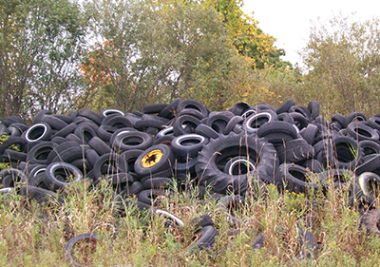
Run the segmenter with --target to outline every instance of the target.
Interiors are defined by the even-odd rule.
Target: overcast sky
[[[265,32],[273,36],[277,39],[276,46],[285,49],[287,54],[285,59],[293,63],[300,63],[301,61],[298,51],[305,47],[309,36],[310,29],[314,22],[320,20],[323,22],[334,16],[341,14],[344,15],[352,15],[361,20],[369,19],[375,17],[380,17],[380,0],[320,0],[318,1],[312,0],[244,0],[244,11],[249,14],[253,13],[253,17],[259,21],[259,27]]]

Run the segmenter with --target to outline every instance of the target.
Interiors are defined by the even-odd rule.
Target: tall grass
[[[16,194],[0,195],[0,266],[69,266],[64,257],[64,246],[68,239],[78,234],[90,232],[96,233],[98,237],[95,251],[89,251],[79,245],[74,247],[74,255],[87,266],[285,266],[377,266],[380,262],[380,237],[366,235],[364,230],[359,228],[359,213],[349,208],[346,201],[347,193],[345,189],[337,191],[329,190],[326,196],[317,193],[310,197],[304,195],[288,193],[280,194],[274,186],[269,186],[264,198],[250,196],[243,206],[231,212],[238,220],[238,224],[230,225],[227,219],[226,212],[216,208],[216,201],[208,194],[204,200],[197,199],[193,194],[177,192],[169,194],[160,200],[159,206],[184,220],[185,228],[165,227],[165,218],[137,209],[134,199],[122,204],[114,204],[111,186],[103,182],[94,190],[88,191],[88,184],[82,182],[64,190],[65,198],[64,204],[52,203],[42,205],[31,202]],[[191,220],[205,214],[210,214],[219,232],[213,249],[189,253],[188,248],[194,241],[194,230],[191,226]],[[300,229],[311,232],[318,242],[318,250],[309,249],[305,242],[301,242]],[[265,239],[263,248],[253,250],[252,244],[260,232],[264,234]],[[125,210],[125,216],[118,216],[117,212],[122,206]]]

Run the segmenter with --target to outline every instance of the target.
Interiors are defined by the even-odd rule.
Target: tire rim
[[[266,112],[263,112],[256,114],[251,117],[248,119],[246,124],[248,129],[256,131],[256,130],[264,124],[269,122],[272,121],[272,115],[270,113]],[[258,126],[256,127],[252,127],[252,122],[253,122],[258,119],[262,119],[264,118],[268,119],[267,121],[262,123]]]
[[[197,134],[188,134],[180,136],[176,139],[176,143],[180,145],[181,146],[188,146],[185,144],[183,144],[183,142],[188,141],[195,140],[193,141],[197,141],[193,143],[196,144],[200,144],[204,142],[205,141],[205,137],[202,136]]]
[[[160,137],[172,135],[174,134],[173,127],[171,126],[169,127],[168,127],[162,130],[155,135],[158,137]]]
[[[111,115],[118,114],[122,116],[125,116],[124,112],[121,111],[116,109],[107,109],[103,111],[102,114],[105,117],[107,117]]]
[[[42,139],[45,135],[47,131],[47,127],[45,124],[41,123],[37,123],[29,128],[26,133],[25,138],[28,142],[36,142]],[[42,134],[40,134],[37,132],[42,126],[43,130]],[[40,135],[36,138],[31,137],[31,135],[36,135],[34,134],[38,134]]]
[[[162,150],[158,149],[155,149],[151,151],[144,155],[141,161],[141,163],[142,167],[147,168],[153,167],[154,166],[159,162],[160,162],[163,157],[164,154],[163,154]]]
[[[380,189],[380,180],[379,176],[373,173],[369,172],[363,172],[358,178],[358,182],[361,190],[365,196],[370,197],[376,196],[376,193],[379,193]]]
[[[238,159],[231,163],[231,164],[228,170],[228,174],[231,175],[246,175],[255,171],[256,169],[253,163],[251,162],[247,159]],[[238,174],[234,174],[234,168],[238,167],[238,171],[241,171],[241,167],[237,165],[239,164],[240,166],[241,162],[244,167],[245,167],[247,171],[244,173]]]
[[[82,177],[79,173],[79,171],[75,166],[62,162],[57,162],[50,165],[50,170],[56,180],[63,184],[68,185],[68,184],[80,181]],[[67,178],[71,178],[72,179],[67,179]]]
[[[14,188],[12,187],[4,187],[6,188],[1,188],[0,190],[0,194],[8,194],[14,191]]]

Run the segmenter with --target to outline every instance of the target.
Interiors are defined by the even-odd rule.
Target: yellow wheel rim
[[[151,151],[145,155],[144,156],[141,161],[142,166],[145,168],[149,168],[155,165],[162,159],[163,155],[162,151],[160,149],[156,149]]]

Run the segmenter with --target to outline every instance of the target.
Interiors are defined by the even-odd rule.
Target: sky
[[[351,16],[356,19],[363,20],[380,17],[380,0],[317,0],[244,0],[243,10],[254,17],[259,23],[259,27],[266,33],[271,35],[277,39],[275,45],[279,48],[285,49],[286,55],[284,59],[289,61],[294,64],[301,64],[302,62],[299,52],[306,46],[308,40],[311,27],[319,21],[324,24],[333,17],[341,14],[344,16]]]

